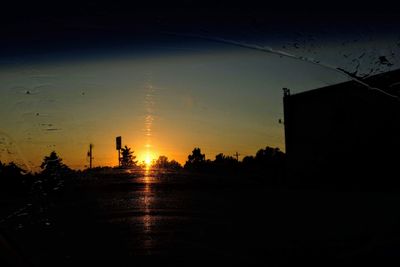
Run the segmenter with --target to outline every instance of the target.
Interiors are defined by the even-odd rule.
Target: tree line
[[[0,162],[0,192],[17,195],[28,196],[28,195],[37,197],[42,196],[49,196],[62,190],[66,183],[74,178],[76,174],[76,172],[63,163],[62,160],[54,150],[47,156],[45,156],[40,166],[41,170],[39,173],[32,173],[23,169],[13,162],[7,164]]]
[[[169,160],[167,156],[162,155],[152,162],[152,168],[175,170],[175,171],[182,170],[193,172],[236,173],[242,171],[249,173],[266,174],[274,176],[279,176],[283,175],[285,164],[285,153],[278,148],[267,147],[258,150],[255,156],[245,156],[241,162],[235,157],[220,153],[216,155],[214,160],[207,159],[198,147],[194,148],[191,154],[188,155],[187,160],[183,166],[178,162],[174,160]],[[41,170],[39,173],[30,173],[23,169],[13,162],[7,164],[0,162],[0,191],[14,192],[23,194],[35,191],[50,193],[59,190],[64,186],[64,184],[82,172],[73,170],[63,163],[62,159],[58,156],[56,152],[52,151],[49,155],[44,157],[40,166]],[[145,167],[138,163],[132,149],[126,146],[121,149],[121,164],[119,168],[125,169]],[[106,167],[104,168],[114,169],[118,167]],[[94,168],[98,170],[103,168]]]
[[[285,163],[285,153],[278,148],[273,148],[268,146],[258,150],[255,156],[245,156],[241,162],[237,158],[221,153],[217,154],[214,160],[206,159],[206,155],[201,153],[201,148],[197,147],[193,149],[192,153],[188,156],[187,160],[183,166],[178,162],[174,160],[169,160],[167,156],[162,155],[152,162],[152,167],[166,169],[174,169],[176,170],[183,169],[191,171],[215,171],[219,172],[228,171],[233,171],[239,169],[243,169],[256,171],[260,171],[264,169],[275,172],[282,171]],[[126,168],[143,167],[144,163],[138,165],[138,161],[135,161],[136,157],[130,147],[125,146],[125,147],[121,149],[122,153],[121,162],[121,167]]]
[[[202,154],[200,148],[195,148],[189,156],[184,166],[184,169],[202,172],[229,173],[236,173],[241,171],[249,173],[266,174],[277,176],[281,176],[284,174],[285,162],[285,153],[278,148],[273,148],[268,146],[258,150],[255,156],[245,156],[241,162],[237,158],[221,153],[217,154],[214,160],[206,159],[205,154]]]

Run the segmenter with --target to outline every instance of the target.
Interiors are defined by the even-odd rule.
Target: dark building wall
[[[297,94],[284,96],[285,130],[285,138],[288,163],[289,182],[293,184],[320,184],[335,185],[340,187],[355,186],[369,186],[379,184],[387,185],[392,184],[397,184],[398,173],[392,173],[398,171],[400,147],[400,102],[398,98],[393,98],[375,90],[371,90],[355,82],[344,83]],[[370,80],[378,87],[377,80],[389,80],[391,85],[400,80],[399,71],[386,74],[390,78],[374,77]],[[380,82],[383,88],[387,88],[388,84]]]

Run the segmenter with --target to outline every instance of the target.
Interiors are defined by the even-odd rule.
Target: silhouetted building
[[[357,189],[380,190],[394,187],[400,184],[398,171],[400,147],[400,99],[369,88],[355,81],[350,81],[334,85],[291,95],[286,88],[284,95],[285,140],[287,157],[288,183],[293,185],[318,186],[340,189]],[[366,84],[397,96],[400,83],[400,70],[397,70],[373,76],[364,80]]]

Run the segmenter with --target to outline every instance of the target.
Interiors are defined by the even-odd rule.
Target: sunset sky
[[[333,70],[299,60],[204,39],[204,36],[221,38],[268,47],[350,70],[358,68],[354,58],[361,62],[360,72],[367,72],[379,55],[384,55],[394,64],[391,69],[398,68],[397,58],[399,37],[394,30],[396,25],[392,23],[360,23],[346,28],[344,22],[335,28],[336,22],[317,20],[321,26],[315,26],[309,18],[296,24],[292,20],[283,25],[274,17],[255,26],[243,18],[229,17],[227,24],[222,16],[207,18],[200,23],[163,17],[168,23],[155,23],[158,12],[150,18],[129,21],[117,20],[122,13],[114,11],[110,16],[112,23],[98,15],[90,19],[84,14],[70,20],[67,13],[61,13],[61,20],[54,15],[41,20],[31,17],[22,23],[11,20],[5,30],[7,41],[1,46],[0,73],[0,161],[15,161],[29,169],[36,170],[44,156],[55,150],[71,168],[83,168],[88,164],[86,153],[90,143],[94,144],[94,166],[117,166],[116,136],[122,136],[122,144],[132,148],[139,161],[164,155],[183,164],[194,147],[200,147],[207,158],[212,159],[220,152],[230,156],[239,151],[240,155],[254,155],[258,149],[268,146],[279,147],[284,150],[283,125],[277,121],[283,119],[282,100],[282,87],[288,87],[295,93],[345,81],[347,77]],[[30,22],[43,28],[35,28]]]

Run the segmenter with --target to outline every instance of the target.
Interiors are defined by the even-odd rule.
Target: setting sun
[[[146,151],[145,157],[144,155],[143,161],[146,166],[146,167],[150,167],[152,165],[155,158],[155,157],[152,153],[148,151],[147,153]]]
[[[146,155],[146,157],[144,161],[146,165],[146,166],[150,166],[152,161],[151,157],[149,156],[151,155]]]

